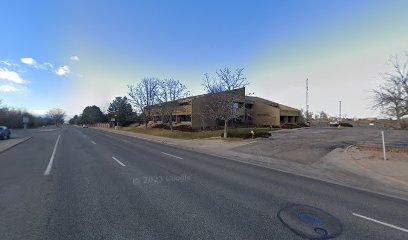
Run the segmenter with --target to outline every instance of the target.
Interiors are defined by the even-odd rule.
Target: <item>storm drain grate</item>
[[[340,235],[342,231],[342,226],[339,220],[332,215],[320,209],[313,207],[305,205],[301,205],[295,204],[282,208],[278,213],[278,217],[282,223],[290,229],[295,233],[305,238],[310,239],[327,239],[334,238]]]

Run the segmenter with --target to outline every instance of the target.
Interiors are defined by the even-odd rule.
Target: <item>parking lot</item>
[[[373,127],[355,127],[353,128],[311,128],[301,129],[283,130],[272,132],[272,136],[268,139],[257,139],[255,144],[250,144],[238,147],[234,149],[235,151],[262,156],[271,157],[303,163],[309,164],[315,162],[336,148],[345,148],[351,145],[362,146],[381,147],[382,143],[381,136],[381,131],[384,130],[386,147],[408,148],[408,130],[390,130]]]

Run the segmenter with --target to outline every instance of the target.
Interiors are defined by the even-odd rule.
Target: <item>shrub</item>
[[[280,126],[282,127],[280,128],[285,129],[290,129],[301,128],[298,124],[290,123],[286,123]]]
[[[252,138],[252,136],[251,131],[254,130],[254,138],[267,138],[271,136],[269,130],[265,129],[230,129],[232,130],[227,130],[227,137],[230,138],[237,138],[248,139]],[[224,135],[223,131],[220,136],[223,137]]]
[[[353,127],[353,125],[347,122],[341,122],[340,121],[339,126],[344,127]]]
[[[302,127],[308,127],[310,126],[305,123],[301,122],[297,124],[299,125],[297,126]]]
[[[193,132],[193,129],[188,125],[173,125],[173,130],[181,131],[186,132]],[[153,126],[152,128],[158,128],[163,129],[170,130],[170,127],[168,123],[161,123]]]
[[[192,132],[193,130],[191,126],[187,125],[176,125],[178,126],[173,126],[173,129],[176,130],[186,132]],[[168,129],[170,128],[168,127],[170,126],[166,125]]]
[[[159,123],[161,124],[157,124],[152,127],[153,128],[162,128],[166,129],[168,127],[167,124]]]

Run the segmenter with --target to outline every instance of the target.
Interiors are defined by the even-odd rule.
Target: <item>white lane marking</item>
[[[50,174],[51,170],[55,155],[56,151],[61,135],[58,135],[58,137],[55,144],[50,160],[48,165],[44,173],[45,176]]]
[[[408,229],[406,229],[390,224],[383,222],[380,221],[375,219],[364,216],[353,212],[352,215],[371,221],[377,223],[393,228],[401,231],[406,232],[408,233]]]
[[[124,164],[116,158],[114,157],[111,158],[114,160],[119,164],[124,167],[127,165]]]
[[[161,152],[162,154],[166,155],[179,159],[184,159],[182,158],[168,153],[162,152]]]
[[[96,145],[96,142],[92,141],[90,142],[95,145]]]

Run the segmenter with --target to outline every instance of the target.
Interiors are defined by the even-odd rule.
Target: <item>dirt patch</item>
[[[375,160],[384,161],[383,151],[382,148],[378,147],[370,147],[360,146],[351,149],[348,152],[350,156],[351,157],[355,160]],[[398,148],[386,148],[386,157],[387,161],[397,161],[408,162],[408,149]]]
[[[366,188],[382,189],[381,191],[393,192],[398,195],[408,196],[408,175],[406,174],[408,170],[408,155],[404,152],[391,152],[387,153],[387,160],[383,160],[382,151],[374,150],[362,150],[357,147],[352,147],[347,151],[340,149],[336,149],[322,158],[320,162],[313,165],[317,168],[322,168],[330,172],[336,172],[343,171],[349,174],[358,176],[353,180],[354,184],[361,185]],[[342,179],[347,181],[350,179]]]
[[[382,147],[378,147],[364,146],[358,146],[358,149],[362,151],[373,151],[378,152],[378,151],[382,152],[383,151]],[[408,149],[406,148],[400,148],[390,147],[386,147],[386,152],[404,153],[408,153]]]

